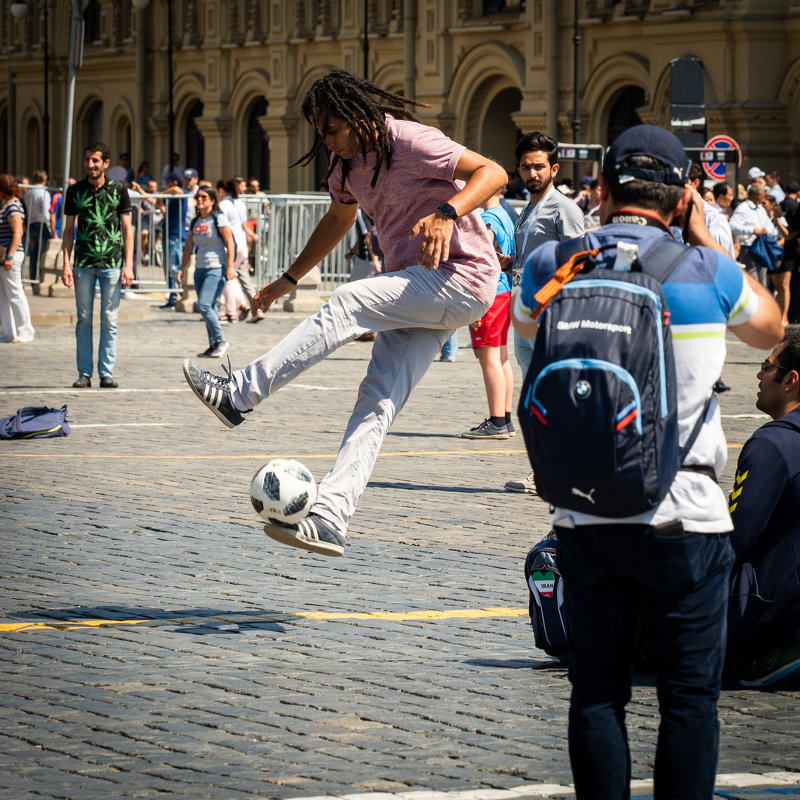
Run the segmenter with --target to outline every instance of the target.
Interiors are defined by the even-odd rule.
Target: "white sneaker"
[[[213,345],[208,353],[208,357],[215,358],[221,358],[227,351],[229,347],[229,342],[226,340],[219,340]]]
[[[532,469],[528,476],[523,481],[507,481],[504,486],[505,490],[518,493],[529,493],[534,495],[538,495],[536,488],[533,471]]]

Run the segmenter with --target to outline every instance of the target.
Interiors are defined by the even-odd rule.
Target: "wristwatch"
[[[437,209],[439,211],[447,218],[454,221],[458,218],[458,214],[455,208],[449,203],[445,202],[440,205]]]

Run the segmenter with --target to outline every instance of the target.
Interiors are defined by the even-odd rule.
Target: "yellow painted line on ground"
[[[205,455],[197,454],[189,455],[167,454],[141,455],[128,455],[103,453],[91,454],[27,453],[4,453],[0,457],[5,456],[20,458],[100,459],[164,460],[248,460],[266,458],[280,458],[304,460],[336,458],[337,453],[321,454],[260,454],[234,455]],[[514,450],[506,449],[478,450],[461,449],[463,450],[425,451],[406,451],[379,453],[379,457],[439,456],[496,455],[525,454],[527,450],[521,449]]]
[[[7,457],[13,458],[70,459],[163,460],[245,460],[279,458],[305,460],[336,458],[337,453],[319,454],[263,454],[229,455],[224,454],[212,455],[202,455],[198,454],[188,455],[169,454],[135,455],[110,454],[106,453],[88,454],[38,453],[2,453],[0,459]],[[526,449],[504,449],[476,450],[464,449],[462,450],[425,451],[406,451],[379,453],[379,458],[388,458],[422,456],[428,457],[445,456],[504,455],[514,455],[527,454]],[[741,449],[743,444],[727,444],[728,449]]]
[[[164,625],[184,625],[215,621],[224,623],[249,625],[265,622],[289,622],[294,618],[322,621],[378,620],[395,621],[426,621],[507,617],[519,617],[528,614],[527,608],[489,608],[483,609],[427,610],[400,612],[288,612],[284,614],[247,615],[234,613],[229,615],[180,618],[168,617],[126,620],[88,619],[56,620],[45,622],[0,623],[0,633],[16,633],[43,630],[77,630],[93,628],[139,625],[157,623]]]

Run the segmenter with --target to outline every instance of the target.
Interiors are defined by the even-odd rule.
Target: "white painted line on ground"
[[[180,427],[173,423],[167,422],[145,423],[97,423],[75,424],[70,422],[69,424],[71,429],[82,428],[105,428],[128,427]]]
[[[335,796],[331,795],[302,797],[294,800],[521,800],[525,798],[552,798],[568,796],[574,794],[574,787],[569,785],[546,783],[522,785],[503,790],[493,789],[482,789],[453,791],[449,792],[432,790],[426,790],[392,793],[380,792],[347,794]],[[734,789],[756,787],[796,787],[800,790],[800,773],[776,772],[761,773],[734,773],[717,775],[716,785],[718,789]],[[651,779],[631,780],[631,789],[635,791],[652,792],[653,784]]]
[[[0,395],[29,395],[54,394],[65,395],[102,394],[110,396],[121,393],[172,393],[185,392],[187,388],[139,388],[95,389],[76,389],[72,388],[56,389],[50,389],[34,388],[23,390],[4,390],[0,391]]]
[[[770,417],[764,414],[721,414],[721,418],[734,419],[769,419]]]
[[[186,393],[189,387],[171,388],[131,388],[103,389],[99,388],[93,389],[75,389],[70,387],[61,389],[41,388],[36,388],[17,390],[0,390],[0,396],[11,395],[45,395],[49,394],[68,395],[101,394],[112,396],[112,394],[127,393]],[[281,392],[290,389],[328,391],[353,391],[357,388],[355,384],[351,386],[324,386],[293,383],[282,387]]]

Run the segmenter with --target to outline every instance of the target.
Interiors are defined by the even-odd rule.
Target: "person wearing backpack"
[[[642,624],[655,673],[661,718],[654,767],[655,797],[711,800],[714,790],[719,740],[717,705],[724,654],[728,581],[734,555],[728,538],[732,527],[725,496],[716,481],[725,463],[726,447],[713,387],[724,365],[726,329],[753,348],[770,349],[782,336],[779,310],[768,292],[725,255],[706,229],[700,198],[687,182],[689,161],[678,138],[657,126],[639,125],[624,131],[607,150],[600,177],[602,227],[570,243],[542,245],[527,261],[511,314],[521,336],[537,336],[532,363],[520,401],[520,426],[533,457],[538,491],[553,506],[562,576],[572,689],[569,716],[569,749],[577,799],[629,797],[631,763],[624,709],[631,697],[631,667],[638,620]],[[682,227],[689,249],[675,244],[668,228],[673,223]],[[641,363],[649,364],[641,381],[633,379]],[[537,444],[544,439],[559,446],[542,449]]]
[[[237,277],[234,262],[235,247],[230,225],[226,217],[219,209],[211,190],[200,187],[195,196],[197,214],[190,226],[177,278],[178,283],[182,283],[183,275],[188,266],[192,253],[196,249],[194,283],[198,299],[198,309],[206,324],[209,346],[199,357],[219,358],[227,351],[229,344],[224,337],[216,309],[217,301],[227,282]]]

